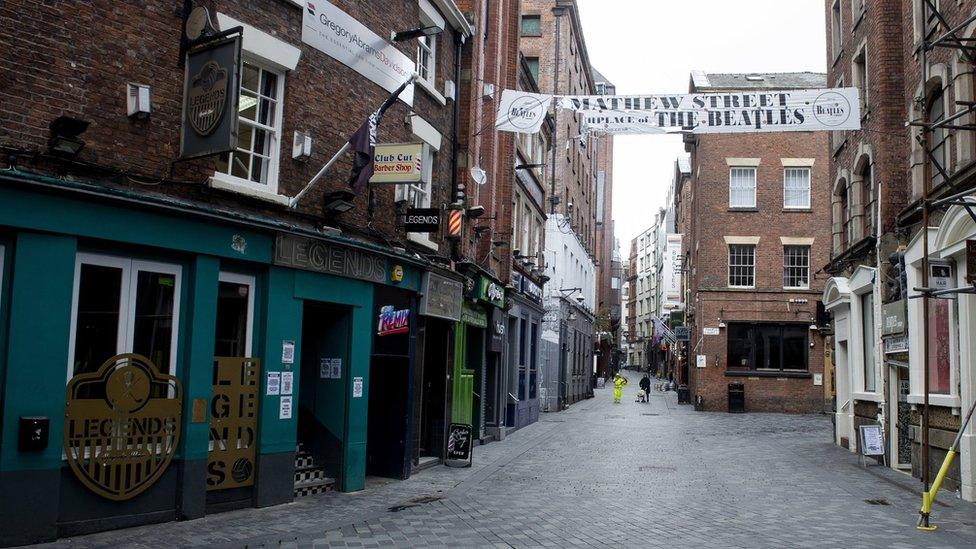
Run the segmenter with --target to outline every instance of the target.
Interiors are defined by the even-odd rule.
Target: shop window
[[[727,370],[779,371],[807,371],[808,328],[806,324],[736,323],[729,323],[727,329]]]
[[[928,337],[929,341],[929,394],[952,394],[951,385],[951,351],[952,347],[950,327],[952,321],[950,311],[950,299],[928,299],[929,315]]]
[[[541,17],[538,15],[525,15],[521,17],[521,36],[541,36]]]
[[[805,246],[790,245],[784,247],[784,279],[783,284],[784,288],[788,288],[805,289],[809,288],[809,278],[810,246]]]
[[[789,209],[810,209],[810,168],[786,168],[784,171],[784,208]]]
[[[862,328],[863,366],[863,387],[865,392],[876,392],[876,377],[874,323],[873,292],[867,292],[859,297],[861,306]]]
[[[730,287],[747,288],[751,288],[755,286],[755,245],[729,245],[729,274],[728,283]]]
[[[222,178],[231,183],[259,191],[277,194],[279,156],[282,128],[282,100],[285,78],[283,74],[269,69],[253,60],[245,59],[242,66],[240,85],[239,124],[239,134],[237,148],[234,152],[220,155],[217,160],[215,178]]]
[[[518,396],[519,400],[525,400],[526,396],[527,356],[527,336],[528,338],[527,322],[525,318],[521,318],[519,324],[519,351],[518,374]]]
[[[162,373],[174,374],[176,370],[176,347],[179,313],[179,300],[181,268],[175,265],[145,262],[123,258],[85,254],[79,254],[76,262],[70,348],[71,361],[68,372],[68,378],[81,373],[95,372],[108,358],[121,353],[137,353],[150,359]]]
[[[251,355],[254,300],[254,277],[229,273],[221,273],[218,289],[214,355],[221,357],[250,357]]]
[[[730,168],[730,177],[729,208],[752,208],[756,207],[756,168],[749,167],[743,168]]]

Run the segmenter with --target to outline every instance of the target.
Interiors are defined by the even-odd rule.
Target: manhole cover
[[[881,505],[886,506],[890,505],[890,503],[884,499],[865,499],[864,502],[873,505]]]

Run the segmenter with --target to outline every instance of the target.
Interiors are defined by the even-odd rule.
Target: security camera
[[[583,303],[585,298],[584,297],[583,295],[577,295],[576,298],[577,302],[581,304]]]

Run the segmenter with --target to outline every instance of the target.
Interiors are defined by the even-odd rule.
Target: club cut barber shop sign
[[[147,358],[137,354],[121,354],[108,359],[95,373],[84,373],[74,376],[67,385],[63,445],[68,464],[77,478],[86,488],[107,499],[121,501],[133,498],[152,486],[163,474],[176,451],[180,435],[182,400],[180,383],[176,377],[160,374],[156,366]]]

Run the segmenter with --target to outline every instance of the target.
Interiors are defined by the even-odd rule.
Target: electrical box
[[[48,446],[49,423],[49,418],[40,416],[20,416],[19,420],[18,443],[18,450],[22,452],[31,452],[44,450]]]
[[[310,158],[312,142],[312,138],[308,133],[297,131],[294,134],[292,157],[297,160],[307,160]]]
[[[131,83],[127,83],[127,113],[129,117],[140,119],[148,118],[151,112],[151,98],[150,87],[146,85]]]

